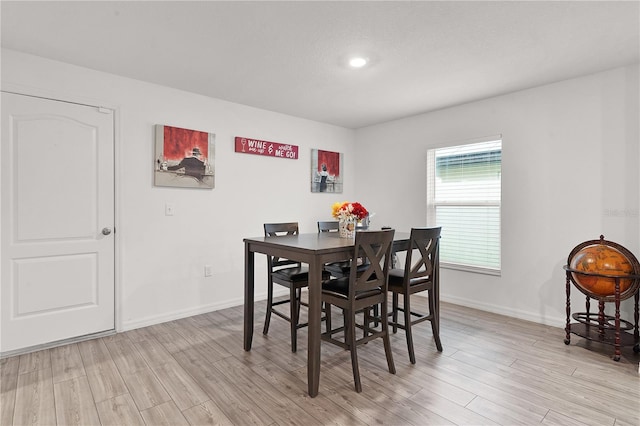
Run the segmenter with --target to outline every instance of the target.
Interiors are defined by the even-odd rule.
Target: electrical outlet
[[[209,277],[212,276],[212,267],[209,265],[205,265],[204,270],[204,275],[205,277]]]

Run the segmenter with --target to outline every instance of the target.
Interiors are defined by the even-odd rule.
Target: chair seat
[[[349,287],[349,277],[345,277],[341,278],[328,280],[323,282],[322,287],[323,293],[332,295],[347,299],[348,295]],[[367,297],[373,296],[381,293],[383,291],[380,289],[371,289],[373,290],[356,291],[356,300]]]
[[[288,281],[296,283],[308,281],[308,267],[304,266],[296,267],[284,268],[277,270],[272,273],[274,279],[279,279],[284,281]]]
[[[326,264],[323,268],[333,276],[336,277],[348,277],[349,273],[350,273],[351,263],[350,261],[342,261]],[[357,265],[357,273],[359,274],[365,271],[368,267],[368,263],[366,263]]]
[[[403,285],[404,277],[405,273],[404,269],[391,269],[389,272],[388,286],[390,290],[393,288],[402,289]],[[418,277],[409,280],[409,287],[416,286],[420,284],[427,283],[431,281],[431,277]]]
[[[308,284],[309,277],[308,274],[308,266],[302,266],[300,267],[295,267],[285,268],[277,270],[272,273],[273,279],[279,281],[291,282],[295,284],[304,284],[305,288]],[[330,278],[330,274],[324,270],[322,273],[322,279],[325,280]]]

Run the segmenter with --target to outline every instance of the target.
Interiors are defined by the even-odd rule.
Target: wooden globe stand
[[[566,267],[563,268],[567,271],[566,288],[566,310],[567,314],[565,344],[570,344],[570,334],[572,333],[589,340],[596,341],[614,346],[614,361],[620,361],[620,348],[624,346],[633,346],[634,352],[640,352],[639,321],[639,294],[637,289],[634,296],[634,324],[620,318],[620,287],[619,283],[621,279],[640,279],[640,275],[615,276],[603,274],[592,274],[595,276],[615,279],[615,294],[614,292],[615,315],[611,316],[604,313],[605,301],[601,299],[598,302],[598,313],[590,313],[590,302],[591,296],[587,295],[586,300],[586,312],[570,314],[570,293],[571,273],[589,274]],[[570,316],[578,323],[570,323]],[[633,329],[633,334],[626,331]]]
[[[639,301],[640,265],[635,257],[626,249],[618,244],[606,241],[602,235],[599,240],[588,241],[575,247],[569,256],[567,264],[563,267],[566,272],[566,335],[564,343],[569,345],[571,333],[590,340],[614,346],[614,361],[619,361],[621,353],[620,348],[626,346],[633,346],[634,353],[640,352],[639,313]],[[605,244],[623,253],[633,266],[633,273],[624,275],[610,274],[603,272],[589,272],[570,267],[573,256],[583,248],[595,244]],[[574,279],[575,275],[587,278],[599,278],[612,280],[614,284],[614,293],[605,295],[593,294],[582,286]],[[570,296],[571,282],[586,295],[586,312],[575,313],[571,316]],[[634,296],[634,323],[620,319],[620,301]],[[613,302],[615,306],[615,316],[605,315],[605,302]],[[590,299],[598,299],[598,313],[590,312]],[[631,280],[631,286],[625,291],[621,293],[621,284],[622,280]],[[570,318],[575,319],[577,323],[571,323]],[[633,334],[627,331],[633,329]]]

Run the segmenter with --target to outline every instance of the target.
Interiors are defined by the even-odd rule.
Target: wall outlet
[[[204,270],[204,275],[205,277],[209,277],[212,276],[212,267],[209,265],[205,265]]]

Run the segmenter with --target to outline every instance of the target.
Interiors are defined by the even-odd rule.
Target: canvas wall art
[[[311,192],[343,193],[343,153],[313,149],[311,151]]]
[[[209,189],[214,188],[215,177],[214,168],[214,160],[215,134],[206,132],[162,125],[155,125],[155,170],[154,185],[161,186],[191,188],[204,188]]]

